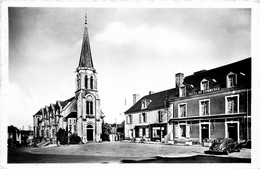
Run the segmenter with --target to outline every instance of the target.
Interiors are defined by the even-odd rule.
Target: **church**
[[[69,135],[75,133],[80,137],[83,143],[91,141],[95,141],[97,142],[101,141],[102,126],[104,115],[100,108],[100,101],[97,88],[97,73],[94,67],[90,46],[88,31],[87,20],[87,16],[85,16],[85,22],[83,38],[81,51],[78,66],[76,70],[75,84],[76,82],[75,96],[72,97],[64,101],[57,101],[40,109],[34,116],[33,114],[34,138],[38,143],[44,140],[53,143],[57,142],[56,134],[59,128],[66,129]]]

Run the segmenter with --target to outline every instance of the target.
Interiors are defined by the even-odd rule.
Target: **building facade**
[[[160,92],[147,95],[134,104],[130,109],[125,112],[126,119],[125,126],[125,138],[144,138],[149,141],[182,140],[190,140],[201,143],[211,139],[228,137],[238,141],[243,140],[251,140],[251,57],[234,63],[213,69],[196,72],[192,75],[185,77],[183,73],[179,73],[175,75],[176,88]],[[134,98],[134,101],[138,99]]]
[[[100,105],[100,101],[97,88],[97,73],[94,67],[91,52],[88,31],[87,23],[87,19],[85,19],[85,23],[82,46],[78,67],[76,69],[75,88],[75,95],[71,98],[64,101],[58,101],[54,104],[50,104],[50,105],[40,109],[33,117],[34,121],[34,138],[47,138],[56,143],[56,134],[60,127],[68,131],[69,135],[75,133],[81,137],[83,143],[90,141],[101,141],[102,125],[104,116],[101,110]]]
[[[251,58],[249,58],[244,60],[210,70],[205,70],[196,72],[192,75],[186,77],[181,73],[176,74],[176,85],[177,97],[171,99],[174,109],[174,114],[170,122],[173,126],[174,134],[174,139],[185,138],[195,140],[201,142],[218,138],[232,138],[237,141],[244,140],[251,140],[251,62]]]
[[[172,110],[173,110],[172,106],[168,104],[168,97],[174,97],[175,93],[175,89],[170,89],[157,93],[149,92],[149,94],[139,99],[139,95],[135,94],[133,96],[134,105],[129,109],[125,113],[126,120],[125,121],[125,138],[128,139],[136,138],[138,139],[142,139],[146,141],[164,141],[165,137],[168,137],[168,135],[172,134],[172,128],[168,121],[172,118],[173,114]]]

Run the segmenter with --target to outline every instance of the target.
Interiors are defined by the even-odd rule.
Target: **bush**
[[[60,128],[58,132],[56,133],[57,141],[57,142],[61,142],[59,143],[63,145],[65,144],[68,144],[68,132],[64,129]]]
[[[81,142],[81,138],[75,133],[69,136],[70,145],[71,144],[79,144]]]

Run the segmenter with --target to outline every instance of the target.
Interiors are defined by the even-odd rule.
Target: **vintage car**
[[[205,151],[206,154],[213,153],[218,153],[216,154],[221,153],[228,154],[232,152],[240,152],[241,146],[237,141],[235,141],[231,138],[220,138],[213,140],[213,141],[211,146],[210,146],[208,151]]]

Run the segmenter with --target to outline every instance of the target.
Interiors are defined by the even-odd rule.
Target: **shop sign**
[[[205,90],[201,90],[197,92],[193,92],[188,94],[190,96],[202,94],[216,92],[216,91],[220,91],[222,89],[219,87],[215,87],[217,88],[213,88]]]

